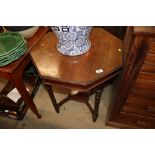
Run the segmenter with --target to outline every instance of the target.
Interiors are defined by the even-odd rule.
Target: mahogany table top
[[[108,32],[100,28],[94,28],[91,33],[90,36],[91,43],[91,47],[88,52],[82,55],[78,56],[66,56],[62,54],[58,51],[56,47],[57,39],[53,32],[48,32],[38,43],[30,52],[32,59],[41,77],[44,79],[76,85],[86,86],[104,77],[109,75],[122,67],[122,53],[121,51],[123,47],[123,42],[119,39]]]

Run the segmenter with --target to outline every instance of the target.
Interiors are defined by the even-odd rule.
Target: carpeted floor
[[[7,118],[0,116],[0,128],[4,129],[8,128],[9,129],[104,129],[108,128],[109,129],[111,127],[105,126],[105,121],[108,102],[109,97],[110,85],[104,89],[104,91],[102,94],[102,99],[100,105],[99,112],[99,116],[96,122],[92,122],[92,118],[91,114],[86,105],[79,102],[71,101],[63,105],[60,109],[60,113],[58,115],[55,111],[48,95],[46,91],[42,85],[41,85],[34,99],[34,101],[42,117],[41,119],[37,119],[35,115],[29,109],[26,115],[22,121],[19,121]],[[56,87],[54,87],[54,92],[58,101],[62,99],[66,94],[66,91]],[[6,81],[4,79],[0,79],[0,87],[1,89]],[[93,104],[94,98],[94,94],[90,98],[90,102],[92,106]]]

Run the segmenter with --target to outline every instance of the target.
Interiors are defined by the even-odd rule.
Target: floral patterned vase
[[[65,55],[74,56],[83,54],[87,52],[91,46],[91,43],[89,39],[89,35],[92,28],[91,26],[52,26],[51,28],[55,33],[58,38],[57,48],[59,52]]]

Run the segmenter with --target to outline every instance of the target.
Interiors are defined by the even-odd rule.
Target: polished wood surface
[[[155,128],[155,34],[155,27],[133,27],[133,32],[131,31],[132,38],[130,43],[130,46],[127,59],[126,60],[121,78],[117,87],[117,91],[112,98],[115,98],[111,102],[106,123],[112,126],[124,128]],[[126,45],[123,47],[126,48]]]
[[[147,35],[155,35],[155,26],[134,26],[134,34],[138,34]]]
[[[122,55],[121,51],[123,46],[122,41],[117,38],[106,31],[100,28],[94,28],[92,32],[91,33],[90,37],[92,45],[90,49],[87,53],[80,56],[74,56],[74,57],[62,55],[57,49],[56,46],[57,41],[56,37],[54,33],[50,32],[43,37],[40,41],[38,45],[31,50],[31,55],[34,62],[37,67],[38,70],[41,77],[45,79],[49,79],[66,83],[81,85],[86,86],[117,70],[122,67]],[[103,69],[103,73],[96,74],[96,70],[101,69],[102,69]]]
[[[153,99],[138,92],[131,92],[129,95],[125,105],[124,105],[122,110],[125,112],[134,113],[141,115],[152,117],[155,117],[155,112],[154,99]]]

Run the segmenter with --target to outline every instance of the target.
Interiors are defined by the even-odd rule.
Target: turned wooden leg
[[[42,80],[41,79],[37,77],[37,80],[36,80],[33,92],[31,93],[31,97],[34,98],[42,82]]]
[[[25,101],[27,105],[28,104],[32,112],[35,113],[38,119],[42,117],[41,116],[38,111],[35,104],[34,103],[32,98],[27,91],[24,84],[23,84],[22,80],[17,79],[16,81],[15,77],[13,80],[12,78],[12,82],[19,92],[24,101],[24,103]]]
[[[53,105],[56,112],[59,113],[59,106],[55,98],[52,87],[51,85],[44,84],[45,87],[49,95]]]
[[[97,89],[95,92],[95,98],[94,109],[92,117],[93,115],[93,120],[95,123],[97,119],[99,114],[98,115],[100,101],[101,100],[102,90],[103,89]]]

